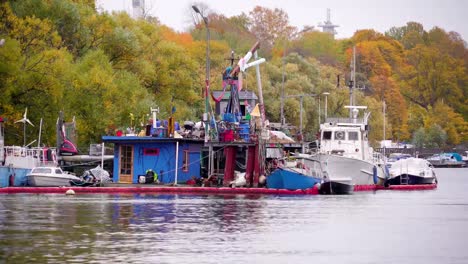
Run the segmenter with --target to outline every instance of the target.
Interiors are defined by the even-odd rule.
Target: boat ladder
[[[409,181],[409,177],[408,174],[401,174],[400,177],[400,185],[408,185]]]
[[[403,169],[400,170],[400,185],[408,185],[409,181],[408,170],[408,166],[406,163],[406,173],[402,173],[402,171]]]

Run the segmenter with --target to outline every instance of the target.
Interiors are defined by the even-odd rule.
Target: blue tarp
[[[457,161],[463,161],[462,156],[460,154],[456,153],[444,153],[444,157],[452,158],[452,157]]]

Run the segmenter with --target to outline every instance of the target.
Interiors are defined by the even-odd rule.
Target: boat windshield
[[[45,173],[50,174],[52,172],[51,168],[36,168],[32,170],[32,173]]]

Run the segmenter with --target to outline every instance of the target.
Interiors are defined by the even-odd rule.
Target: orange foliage
[[[393,138],[401,140],[409,139],[408,126],[407,127],[408,116],[407,105],[405,100],[400,92],[396,83],[393,78],[385,76],[379,75],[371,78],[370,81],[372,85],[372,89],[374,92],[374,96],[379,100],[385,100],[387,107],[388,121],[391,125]]]
[[[190,33],[179,33],[166,26],[162,26],[161,29],[161,33],[164,39],[170,42],[174,42],[184,47],[185,48],[191,48],[193,45],[193,39]]]

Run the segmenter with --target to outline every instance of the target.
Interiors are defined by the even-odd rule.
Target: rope
[[[228,87],[228,83],[227,81],[223,81],[223,91],[222,93],[218,98],[214,97],[213,91],[212,93],[211,91],[211,96],[214,101],[218,103],[221,101],[224,96],[224,95],[226,91],[227,85]]]

